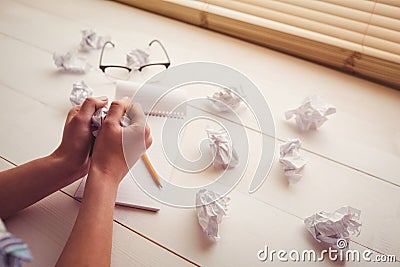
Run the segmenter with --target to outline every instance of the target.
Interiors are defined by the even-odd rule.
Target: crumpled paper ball
[[[239,164],[239,158],[237,153],[233,146],[233,145],[228,134],[224,129],[218,130],[207,128],[206,130],[212,152],[215,156],[213,164],[216,167],[222,167],[223,169],[232,168]]]
[[[127,66],[131,67],[132,68],[137,69],[144,65],[148,63],[149,54],[147,51],[140,49],[134,49],[130,51],[129,51],[126,56]]]
[[[212,107],[217,111],[220,112],[225,112],[233,110],[237,110],[240,107],[242,100],[241,98],[230,90],[226,89],[221,90],[223,91],[216,92],[210,97],[209,95],[208,98],[211,102]]]
[[[227,210],[230,198],[226,197],[220,197],[220,195],[212,191],[205,189],[201,189],[196,195],[196,210],[199,223],[203,231],[211,240],[216,241],[220,238],[218,233],[219,229],[219,225],[221,222],[223,217],[227,215]]]
[[[91,119],[92,132],[93,136],[97,137],[98,133],[100,130],[104,120],[107,114],[109,108],[106,106],[105,105],[104,107],[97,109],[95,113],[93,115]]]
[[[74,106],[78,105],[82,105],[85,100],[87,97],[91,97],[93,94],[93,89],[88,86],[84,81],[81,81],[73,84],[73,88],[70,94],[70,100],[72,105]]]
[[[349,206],[344,206],[331,213],[323,212],[319,212],[305,219],[304,222],[306,228],[318,242],[324,243],[336,249],[344,249],[348,246],[350,238],[350,234],[357,236],[360,234],[362,224],[360,220],[361,211]]]
[[[98,134],[107,115],[109,108],[106,106],[104,106],[104,107],[97,110],[96,111],[93,116],[92,115],[91,122],[92,132],[93,136],[97,137]],[[121,126],[126,127],[130,125],[131,124],[131,120],[127,114],[124,114],[122,118],[121,119]]]
[[[107,41],[109,41],[112,39],[108,36],[101,36],[97,35],[97,33],[90,29],[86,29],[81,31],[82,35],[82,39],[80,43],[80,50],[83,51],[87,52],[91,50],[101,49]]]
[[[302,176],[299,172],[300,172],[307,162],[300,154],[301,141],[298,139],[289,140],[280,146],[280,156],[279,161],[284,165],[283,169],[285,174],[288,178],[289,183],[295,183],[300,180]]]
[[[85,58],[79,57],[75,51],[70,51],[65,54],[53,53],[53,59],[56,66],[61,69],[67,72],[82,74],[86,73],[90,70],[92,66],[89,64]]]
[[[297,125],[300,129],[304,131],[312,129],[316,129],[323,125],[324,122],[327,121],[327,116],[336,113],[336,108],[332,105],[327,103],[320,97],[315,95],[311,96],[305,98],[302,103],[298,108],[286,111],[285,114],[286,121],[294,117]]]

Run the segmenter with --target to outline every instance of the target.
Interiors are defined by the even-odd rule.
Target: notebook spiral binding
[[[146,115],[157,117],[161,117],[177,119],[183,119],[185,115],[185,113],[184,112],[170,111],[172,112],[166,111],[152,110],[154,111],[149,112],[145,112]]]

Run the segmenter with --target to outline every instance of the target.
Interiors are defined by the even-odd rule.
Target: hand
[[[112,102],[112,103],[98,135],[94,146],[92,163],[90,172],[94,171],[102,174],[102,177],[109,177],[116,186],[128,172],[128,168],[132,167],[139,158],[152,143],[152,139],[150,134],[150,130],[146,125],[145,120],[145,116],[139,104],[130,104],[129,98],[124,98],[121,100]],[[121,122],[121,118],[126,112],[132,123],[126,127],[122,127]]]
[[[62,141],[59,147],[53,152],[52,156],[61,159],[65,168],[65,173],[68,173],[69,183],[70,183],[87,174],[90,164],[90,159],[89,155],[93,145],[93,138],[91,128],[91,117],[97,109],[101,108],[107,104],[107,97],[101,97],[97,98],[87,98],[82,105],[71,108],[67,116],[64,128]]]

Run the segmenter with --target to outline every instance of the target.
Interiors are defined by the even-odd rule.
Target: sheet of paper
[[[285,112],[285,117],[287,121],[293,117],[294,117],[297,125],[301,130],[306,131],[311,129],[315,130],[324,124],[328,120],[327,116],[335,113],[336,109],[333,105],[326,103],[320,96],[314,95],[305,98],[302,103],[299,107]]]
[[[78,55],[76,51],[70,51],[65,54],[55,53],[53,53],[53,58],[54,62],[57,67],[58,68],[66,72],[76,73],[81,74],[87,73],[92,67],[86,58],[80,57]]]
[[[302,176],[300,172],[303,168],[307,162],[300,154],[301,141],[298,139],[289,140],[280,146],[280,156],[279,160],[282,165],[283,163],[283,169],[285,174],[288,178],[289,183],[295,183],[300,180]]]
[[[149,96],[153,92],[149,92],[149,94],[145,94],[139,101],[146,112],[153,115],[145,117],[150,128],[153,140],[152,144],[146,153],[149,159],[159,176],[161,181],[170,180],[171,174],[174,166],[170,162],[174,162],[176,155],[173,153],[169,153],[169,160],[165,154],[162,143],[163,127],[167,120],[172,124],[182,124],[181,118],[186,112],[185,105],[179,110],[180,116],[176,116],[170,111],[175,109],[176,106],[184,102],[185,96],[178,92],[170,94],[157,103],[156,107],[156,112],[147,112],[152,105],[149,100]],[[142,159],[140,158],[132,168],[120,184],[117,196],[117,204],[134,207],[137,207],[152,210],[158,210],[160,206],[158,202],[146,194],[136,183],[134,179],[135,175],[140,175],[140,185],[144,188],[158,188],[158,187]],[[118,81],[116,88],[115,99],[120,99],[125,96],[132,97],[140,85],[130,82]],[[82,197],[83,195],[85,180],[83,180],[75,195],[77,197]]]
[[[175,159],[176,155],[169,153],[169,155],[173,157],[169,159],[164,152],[163,145],[162,136],[163,130],[163,126],[167,120],[173,120],[169,122],[175,123],[173,122],[179,123],[178,119],[166,118],[162,118],[158,117],[148,116],[148,120],[147,122],[150,128],[153,140],[152,144],[149,148],[146,153],[149,159],[156,171],[160,177],[162,184],[164,180],[170,180],[171,173],[173,169],[172,163]],[[138,173],[145,174],[149,178],[144,181],[148,181],[151,185],[156,186],[156,184],[147,168],[142,159],[140,159],[131,170],[133,174]],[[145,172],[141,171],[145,169]]]
[[[217,92],[215,92],[212,96],[208,96],[208,98],[211,102],[212,103],[212,107],[217,111],[222,112],[233,110],[237,110],[239,107],[242,101],[240,97],[234,93],[229,90],[225,89],[224,90]]]
[[[92,50],[101,49],[104,45],[106,42],[111,40],[110,36],[101,36],[99,35],[91,29],[81,30],[82,38],[80,45],[80,50],[83,51],[87,52]]]
[[[140,158],[137,162],[131,169],[131,173],[129,173],[125,176],[120,185],[118,190],[116,204],[155,211],[160,210],[160,203],[145,193],[137,184],[132,176],[138,175],[138,174],[147,176],[140,180],[145,181],[147,186],[157,187],[157,186],[142,159]],[[179,120],[177,119],[163,118],[148,116],[148,123],[151,129],[151,133],[153,138],[153,142],[151,146],[146,152],[150,160],[160,177],[161,183],[165,180],[170,180],[171,173],[173,168],[163,151],[162,140],[162,129],[166,120]],[[84,178],[74,196],[78,198],[83,198],[84,187],[86,182],[86,178]]]
[[[233,145],[229,135],[227,131],[223,129],[217,130],[208,127],[206,130],[210,144],[210,147],[214,156],[214,161],[213,163],[214,167],[226,169],[228,168],[232,168],[239,164],[239,160],[238,155]]]
[[[141,91],[141,93],[137,94],[138,90],[141,86],[141,84],[129,81],[117,81],[116,84],[115,99],[120,99],[124,97],[124,96],[133,97],[133,101],[140,103],[145,114],[149,114],[153,116],[161,117],[178,118],[183,118],[186,114],[186,100],[187,96],[183,90],[174,90],[165,95],[162,94],[160,87],[156,85],[150,86],[149,91]]]
[[[70,101],[73,106],[80,105],[82,105],[84,101],[85,101],[87,97],[91,97],[93,94],[93,89],[88,86],[84,81],[80,81],[73,84],[73,88],[70,94]]]
[[[338,249],[347,249],[350,238],[350,234],[357,236],[360,234],[362,224],[360,218],[361,211],[349,206],[344,206],[331,213],[327,212],[319,212],[309,217],[305,218],[304,223],[306,228],[318,242],[321,242]]]
[[[198,221],[203,231],[211,240],[216,241],[220,239],[218,232],[220,223],[221,223],[222,219],[227,213],[228,206],[230,199],[229,197],[221,197],[215,192],[203,189],[197,193],[196,198],[196,208]]]
[[[118,205],[131,207],[143,209],[153,211],[158,211],[160,208],[160,203],[153,199],[145,193],[143,192],[130,175],[129,172],[121,182],[119,186],[117,194],[116,203]],[[86,177],[83,179],[74,196],[79,199],[83,198],[83,195],[86,182]]]
[[[126,65],[132,68],[136,69],[148,63],[149,53],[148,49],[144,50],[140,49],[133,49],[127,53],[126,58]]]
[[[109,109],[108,106],[104,106],[104,107],[97,109],[95,113],[93,115],[91,119],[91,123],[92,131],[93,136],[97,137],[98,134],[104,121],[106,116]]]

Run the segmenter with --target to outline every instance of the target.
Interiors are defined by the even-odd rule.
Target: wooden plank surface
[[[7,219],[5,222],[8,230],[26,242],[30,248],[34,258],[33,262],[24,264],[24,266],[36,266],[40,267],[49,266],[54,266],[65,244],[74,224],[79,209],[80,203],[64,193],[58,191],[32,206]],[[193,266],[192,264],[144,238],[140,236],[118,223],[114,222],[113,229],[112,266],[159,266],[163,265],[176,266]],[[13,167],[14,166],[0,158],[0,171]]]
[[[197,60],[213,61],[229,65],[249,76],[258,86],[270,104],[275,120],[278,144],[284,139],[298,137],[303,141],[303,154],[309,161],[303,172],[304,178],[296,185],[288,186],[277,159],[265,184],[253,195],[247,194],[248,184],[258,163],[257,142],[250,142],[251,160],[242,181],[232,193],[229,215],[221,226],[221,242],[210,244],[202,234],[196,220],[194,210],[172,208],[164,205],[158,214],[126,208],[116,208],[115,218],[121,231],[114,231],[119,249],[113,255],[113,266],[123,266],[127,262],[135,262],[139,265],[157,266],[160,262],[137,258],[130,246],[131,239],[140,239],[136,232],[154,242],[147,245],[161,251],[160,258],[171,258],[172,265],[179,266],[188,262],[174,261],[177,257],[153,244],[159,244],[201,265],[213,266],[252,265],[260,264],[255,254],[266,244],[275,249],[321,249],[304,229],[302,219],[318,211],[331,211],[343,205],[351,205],[362,210],[363,229],[360,236],[352,239],[351,248],[362,250],[369,248],[378,253],[395,254],[400,259],[400,203],[399,194],[400,178],[398,167],[400,160],[400,125],[396,122],[400,113],[400,93],[396,91],[228,37],[108,1],[67,1],[61,9],[58,1],[39,0],[34,2],[25,0],[13,1],[5,0],[0,3],[0,51],[2,60],[0,64],[0,103],[6,112],[0,113],[1,129],[0,156],[19,164],[50,153],[59,143],[65,117],[70,105],[68,98],[73,83],[83,79],[95,89],[95,95],[114,96],[114,85],[96,68],[99,50],[86,55],[95,68],[85,76],[66,74],[56,71],[52,61],[52,52],[73,49],[80,41],[80,29],[93,28],[101,34],[110,34],[121,51],[143,46],[155,36],[165,43],[174,64]],[[313,94],[318,94],[337,107],[338,111],[320,130],[306,133],[298,131],[293,122],[285,122],[282,115],[286,109],[296,107],[304,97]],[[78,203],[59,191],[52,201],[44,202],[34,209],[57,227],[65,236],[57,235],[55,230],[42,239],[42,243],[65,240],[69,227],[53,216],[61,212],[59,205],[76,215]],[[171,178],[176,183],[198,183],[194,177],[190,182],[183,173],[174,172]],[[256,126],[250,113],[242,112],[243,123],[252,129]],[[29,236],[28,223],[17,217],[13,222]],[[77,183],[63,189],[68,195],[73,195]],[[28,209],[25,216],[34,220],[39,216]],[[247,130],[253,141],[260,135],[252,130]],[[160,225],[168,225],[168,231],[160,230]],[[347,266],[357,266],[363,263],[348,263]],[[323,266],[338,264],[326,261]],[[115,58],[116,62],[125,62],[122,58]],[[135,231],[126,233],[126,228]]]
[[[7,27],[8,23],[2,23],[1,32],[52,52],[73,48],[73,44],[77,44],[79,39],[78,30],[88,27],[92,27],[103,33],[112,35],[113,39],[120,44],[139,43],[137,47],[155,37],[161,39],[166,43],[174,64],[197,60],[215,61],[235,68],[251,78],[259,87],[271,106],[276,124],[277,136],[282,139],[298,136],[304,141],[304,148],[372,175],[399,185],[400,179],[395,167],[400,161],[400,143],[399,126],[395,122],[400,110],[400,92],[391,89],[288,56],[219,34],[214,33],[139,10],[111,2],[81,1],[76,5],[76,0],[70,2],[66,9],[60,9],[56,1],[49,4],[46,0],[33,2],[21,0],[16,3],[7,1],[2,4],[7,7],[1,17],[7,20],[13,20],[13,27]],[[297,106],[304,97],[313,94],[320,95],[338,108],[338,112],[317,132],[303,133],[298,131],[292,122],[284,121],[284,111]],[[119,18],[111,22],[105,20],[103,14]],[[97,53],[92,53],[90,57],[97,64]],[[46,22],[54,19],[58,28]],[[28,22],[32,32],[26,33],[26,26]],[[58,31],[59,26],[66,30]],[[94,77],[92,72],[87,79]],[[184,39],[185,46],[180,45]],[[28,18],[35,15],[34,20]],[[43,32],[51,33],[43,36]],[[15,12],[5,12],[10,9]],[[204,48],[203,43],[209,44]]]
[[[200,240],[188,247],[187,241],[200,238],[189,234],[198,232],[198,227],[193,210],[183,210],[163,205],[155,220],[145,212],[132,210],[118,207],[115,217],[120,222],[185,255],[193,259],[201,258],[200,265],[213,265],[220,264],[228,266],[234,262],[255,264],[253,254],[256,249],[251,240],[268,240],[268,244],[272,247],[280,247],[279,236],[283,235],[288,240],[287,231],[294,230],[290,245],[298,249],[310,249],[305,247],[310,240],[299,235],[305,230],[302,220],[318,211],[332,211],[344,205],[349,205],[361,209],[363,225],[361,235],[351,239],[357,243],[352,244],[352,249],[371,249],[388,254],[394,254],[399,257],[398,251],[399,243],[397,237],[399,233],[397,212],[400,207],[397,187],[390,184],[372,179],[366,175],[352,170],[319,157],[311,153],[303,152],[309,163],[303,172],[304,177],[298,184],[289,186],[282,172],[282,167],[276,158],[270,176],[263,187],[252,196],[247,193],[249,182],[253,176],[257,160],[257,155],[251,154],[246,172],[241,182],[230,195],[232,202],[229,209],[229,217],[223,223],[221,227],[221,234],[222,238],[214,248],[216,256],[229,254],[226,250],[236,240],[242,241],[234,246],[238,249],[243,242],[249,249],[238,255],[231,255],[231,259],[223,259],[220,263],[212,254],[202,257],[198,255],[204,245],[205,240]],[[174,172],[171,178],[173,183],[188,186],[199,185],[198,180],[194,180],[188,173]],[[247,229],[263,229],[262,221],[268,229],[276,224],[277,229],[273,230],[278,239],[271,238],[268,231],[262,235]],[[256,133],[249,131],[249,139],[254,141],[250,147],[250,151],[255,151],[257,137]],[[193,131],[185,144],[180,146],[193,145],[194,140],[201,140],[200,135],[193,135]],[[160,221],[170,226],[168,232],[158,231]],[[72,195],[76,189],[76,184],[64,190]],[[171,241],[171,233],[177,233],[185,231],[185,235],[176,235]],[[278,225],[286,226],[279,231]],[[243,220],[243,216],[252,218],[248,220]],[[198,175],[196,179],[201,179],[202,175]],[[203,179],[203,184],[210,182]],[[234,231],[234,237],[229,236]],[[232,229],[226,231],[225,227]],[[223,231],[228,237],[222,235]]]
[[[196,60],[213,61],[229,65],[247,75],[257,84],[271,106],[275,119],[278,137],[283,139],[295,136],[302,138],[305,148],[324,156],[372,175],[399,185],[399,176],[395,169],[400,157],[400,140],[398,124],[391,123],[400,113],[400,97],[397,91],[341,73],[224,36],[118,4],[89,1],[77,4],[73,1],[64,9],[59,9],[56,2],[48,4],[46,0],[32,2],[22,0],[17,2],[3,1],[1,32],[45,50],[49,53],[73,48],[79,41],[79,29],[92,27],[105,34],[109,34],[124,48],[131,43],[144,43],[157,36],[166,43],[174,64]],[[316,132],[304,133],[297,130],[293,123],[284,121],[283,111],[297,106],[306,95],[319,94],[329,102],[337,106],[339,112],[332,116],[329,122]],[[68,75],[63,75],[62,79],[57,75],[48,82],[53,81],[56,89],[63,84],[68,88],[74,80]],[[102,77],[97,70],[85,76],[85,80],[96,81],[95,86],[105,88],[98,83]],[[61,105],[53,95],[41,95],[42,100],[51,99],[51,105]],[[42,61],[49,75],[52,65],[50,54],[47,61]],[[88,55],[95,67],[98,60],[98,51]],[[103,14],[117,16],[118,20],[111,22],[104,20]],[[370,158],[370,153],[381,160],[377,162]],[[185,36],[185,46],[180,45],[183,39],[175,36]],[[15,71],[20,67],[7,66],[10,71]],[[34,80],[42,78],[31,71]],[[26,31],[26,27],[28,20],[31,31]],[[200,45],[206,40],[210,49],[206,46]],[[55,25],[46,23],[50,20],[55,21]],[[69,83],[62,83],[63,79],[68,79]],[[251,60],[251,64],[242,64]],[[380,113],[375,112],[378,107]],[[6,60],[9,64],[14,62]]]

